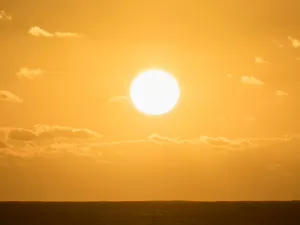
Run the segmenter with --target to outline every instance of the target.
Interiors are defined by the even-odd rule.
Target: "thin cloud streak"
[[[280,48],[283,48],[284,46],[276,40],[274,39],[271,41]]]
[[[31,27],[28,32],[31,35],[37,37],[45,37],[52,38],[50,37],[65,38],[73,38],[82,37],[82,35],[76,33],[68,32],[56,32],[52,33],[45,30],[37,26],[33,26],[35,27]]]
[[[69,139],[84,139],[95,138],[97,139],[102,137],[101,135],[95,132],[88,129],[82,128],[74,128],[65,126],[61,126],[55,125],[53,126],[41,124],[34,125],[34,129],[14,128],[6,128],[6,139],[10,140],[27,141],[43,140],[52,139],[66,138]]]
[[[260,80],[252,76],[251,77],[249,76],[243,76],[240,78],[241,82],[241,83],[251,85],[256,85],[260,86],[258,85],[262,85],[265,83]]]
[[[9,102],[20,103],[24,101],[22,100],[17,96],[9,91],[4,90],[0,90],[0,101],[7,101]]]
[[[81,37],[82,35],[76,33],[66,32],[56,32],[55,31],[54,36],[61,38],[68,37]]]

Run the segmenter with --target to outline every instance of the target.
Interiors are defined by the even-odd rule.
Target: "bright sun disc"
[[[131,85],[130,92],[130,96],[133,103],[136,108],[140,111],[146,114],[153,115],[160,115],[168,112],[173,109],[178,101],[180,95],[180,91],[179,86],[175,78],[168,73],[160,70],[149,70],[138,75],[133,81]]]

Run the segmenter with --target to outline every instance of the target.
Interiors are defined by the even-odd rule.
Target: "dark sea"
[[[300,225],[300,202],[177,202],[96,202],[66,203],[16,202],[6,202],[0,203],[0,224],[3,225],[99,225],[141,225],[145,224],[178,225],[188,225],[192,224],[197,225],[257,225]]]

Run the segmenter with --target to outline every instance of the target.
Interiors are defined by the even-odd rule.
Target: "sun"
[[[142,112],[148,115],[159,115],[164,114],[170,111],[174,108],[178,101],[180,96],[180,89],[178,84],[176,80],[173,76],[166,72],[161,70],[148,70],[140,74],[132,81],[130,89],[130,97],[132,102],[137,109]]]

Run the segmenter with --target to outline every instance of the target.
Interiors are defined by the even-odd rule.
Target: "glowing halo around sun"
[[[159,115],[164,114],[170,111],[174,108],[178,101],[180,96],[180,89],[178,84],[176,80],[173,76],[166,72],[161,70],[148,70],[140,74],[132,81],[130,89],[130,97],[133,104],[138,110],[148,115]]]

